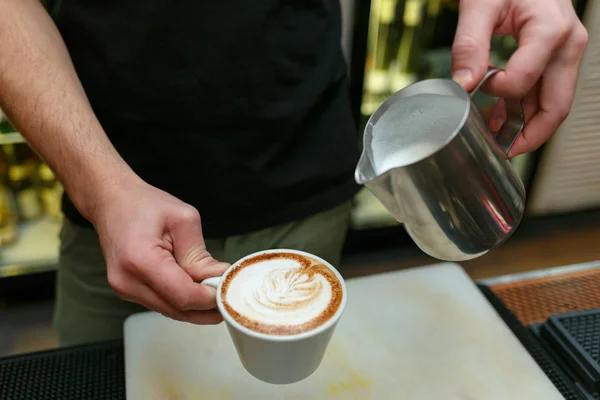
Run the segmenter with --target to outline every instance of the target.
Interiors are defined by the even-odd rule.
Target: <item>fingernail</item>
[[[217,292],[215,288],[205,285],[203,286],[206,286],[205,289],[211,297],[216,297]]]
[[[501,118],[490,118],[489,123],[489,127],[492,132],[496,132],[499,131],[503,124],[504,124],[505,120]]]
[[[472,78],[472,73],[470,70],[466,69],[464,70],[460,70],[456,71],[453,75],[453,80],[454,80],[462,86],[466,86],[470,85]]]

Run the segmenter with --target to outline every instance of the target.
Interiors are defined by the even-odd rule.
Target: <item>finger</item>
[[[501,14],[503,2],[495,1],[464,0],[460,2],[458,24],[452,48],[452,77],[467,91],[472,90],[483,77],[487,69],[490,53],[490,44],[493,31]]]
[[[541,84],[541,81],[538,81],[534,86],[525,96],[522,100],[522,106],[523,110],[524,120],[526,124],[535,116],[539,109],[539,100]]]
[[[159,247],[154,247],[151,251],[141,253],[129,254],[121,258],[122,267],[139,280],[149,286],[162,298],[178,310],[208,310],[216,307],[216,290],[208,285],[202,285],[195,282],[190,275],[179,266],[169,251]]]
[[[534,87],[522,100],[522,105],[524,120],[526,124],[537,112],[539,108],[538,102],[540,86],[538,82]],[[492,132],[497,133],[501,128],[507,118],[505,102],[503,98],[499,98],[490,115],[488,124]]]
[[[489,89],[497,96],[520,98],[526,95],[538,81],[556,50],[565,44],[569,34],[569,26],[563,15],[552,11],[547,11],[550,15],[545,18],[543,22],[533,22],[525,25],[519,33],[519,46],[508,62],[504,71],[497,72],[490,82]]]
[[[119,278],[115,279],[114,274],[109,275],[111,285],[121,299],[139,304],[150,310],[153,310],[163,315],[176,320],[189,322],[197,324],[216,324],[222,322],[222,315],[215,309],[204,311],[183,311],[174,307],[162,298],[150,287],[139,281],[131,274],[121,273]]]
[[[211,310],[203,311],[186,311],[186,321],[194,324],[205,325],[215,325],[220,323],[224,320],[221,314],[216,308]]]
[[[539,110],[527,124],[523,132],[515,142],[509,154],[512,156],[535,150],[550,138],[569,114],[574,97],[579,65],[588,34],[574,33],[569,41],[567,41],[555,59],[550,64],[544,74],[540,89]]]
[[[229,264],[215,260],[209,252],[206,247],[202,232],[200,215],[194,207],[187,207],[182,209],[179,215],[171,218],[168,222],[169,233],[173,242],[173,253],[176,261],[195,281],[199,282],[206,278],[219,276],[222,275],[229,266]]]
[[[496,133],[499,131],[506,120],[506,108],[504,103],[504,99],[500,98],[496,103],[491,111],[488,123],[491,132]]]
[[[169,318],[181,321],[204,325],[209,324],[217,324],[223,321],[222,315],[215,309],[203,311],[185,311],[179,310],[172,306],[159,296],[156,292],[146,285],[140,283],[140,287],[137,291],[140,297],[139,299],[139,303],[147,308],[154,310]]]

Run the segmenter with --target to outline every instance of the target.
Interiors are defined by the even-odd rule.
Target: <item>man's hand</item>
[[[98,232],[108,268],[108,281],[121,298],[141,304],[174,319],[204,324],[221,322],[222,316],[215,310],[216,294],[213,288],[197,283],[206,278],[221,275],[229,265],[214,260],[206,250],[198,213],[194,208],[143,182],[131,169],[111,144],[89,103],[59,32],[39,0],[1,0],[0,8],[0,106],[12,122],[57,173],[67,192],[81,213],[94,224]]]
[[[505,70],[494,75],[487,87],[492,94],[502,97],[522,98],[526,124],[525,128],[511,149],[511,156],[535,150],[551,137],[570,112],[574,96],[579,65],[587,42],[587,31],[576,16],[571,0],[460,0],[459,21],[452,51],[453,57],[453,78],[467,90],[472,90],[484,75],[489,63],[490,42],[492,35],[511,35],[517,39],[518,48],[509,60]],[[490,124],[497,129],[504,117],[504,108],[497,106],[492,113]]]
[[[111,286],[121,298],[137,303],[171,318],[201,324],[212,324],[221,322],[222,318],[216,308],[216,293],[214,288],[197,283],[204,279],[221,275],[230,265],[214,260],[206,249],[202,234],[200,217],[196,209],[184,203],[167,193],[149,185],[135,177],[132,182],[121,182],[111,189],[108,185],[91,216],[99,235],[107,265],[108,280]]]

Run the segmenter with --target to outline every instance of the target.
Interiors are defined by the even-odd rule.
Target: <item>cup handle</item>
[[[204,284],[212,287],[216,289],[218,288],[220,282],[222,277],[221,276],[217,277],[207,278],[199,283]]]
[[[521,132],[524,126],[524,117],[521,99],[515,99],[503,98],[506,106],[507,119],[497,134],[495,138],[496,141],[501,150],[507,155],[518,136]],[[482,79],[475,88],[469,94],[471,98],[491,76],[500,71],[500,69],[490,66]]]

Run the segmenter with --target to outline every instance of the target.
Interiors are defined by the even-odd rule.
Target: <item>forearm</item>
[[[95,115],[89,103],[59,32],[39,0],[0,0],[0,107],[15,126],[58,175],[76,206],[86,218],[92,219],[99,200],[114,187],[119,187],[120,182],[135,179],[135,175],[112,146]]]

